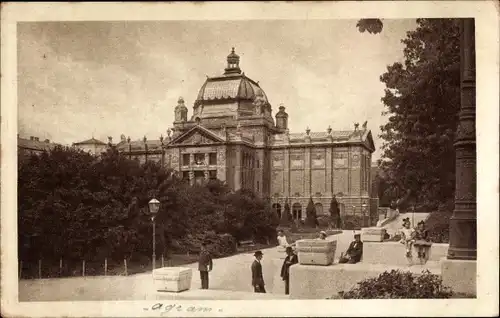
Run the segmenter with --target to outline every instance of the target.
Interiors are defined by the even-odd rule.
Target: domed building
[[[371,133],[367,128],[366,121],[360,128],[358,123],[350,131],[335,131],[329,127],[321,132],[312,132],[308,127],[303,133],[290,133],[288,126],[288,115],[284,106],[280,105],[274,119],[272,115],[272,108],[262,87],[239,68],[240,58],[233,49],[227,57],[227,64],[221,76],[207,77],[193,104],[193,111],[191,117],[183,97],[179,98],[174,109],[175,118],[172,129],[167,129],[167,137],[158,141],[131,141],[123,136],[117,148],[132,158],[160,161],[166,166],[174,169],[193,185],[214,177],[225,182],[234,190],[249,188],[270,201],[279,216],[286,202],[290,205],[293,218],[304,219],[306,215],[305,210],[310,198],[314,201],[318,216],[328,213],[332,197],[336,197],[343,215],[349,214],[364,215],[365,226],[377,220],[378,199],[371,189],[371,156],[375,149]]]

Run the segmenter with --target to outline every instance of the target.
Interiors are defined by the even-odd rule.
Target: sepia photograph
[[[165,7],[171,18],[28,19],[2,24],[2,72],[14,71],[7,80],[2,74],[2,91],[15,96],[2,101],[2,294],[13,292],[13,301],[27,306],[44,304],[45,312],[18,315],[56,315],[49,309],[59,303],[83,305],[87,302],[143,301],[130,312],[99,311],[99,316],[148,315],[159,316],[278,315],[279,308],[299,306],[296,301],[316,300],[337,307],[335,315],[348,314],[340,309],[344,300],[411,300],[419,302],[430,300],[468,302],[481,300],[480,287],[488,289],[488,302],[498,295],[498,226],[498,201],[498,13],[493,53],[488,50],[485,22],[475,15],[390,16],[349,13],[342,17],[292,15],[288,9],[303,10],[305,3],[252,4],[264,8],[283,8],[281,16],[257,16],[255,8],[244,19],[236,16],[250,4],[228,2],[221,17],[190,17],[185,12],[223,12],[224,3],[178,4],[179,12]],[[250,313],[221,301],[281,301],[272,311],[249,304]],[[10,33],[10,54],[4,54],[5,32]],[[479,204],[479,190],[486,194],[493,203]],[[488,68],[497,78],[475,75]],[[478,279],[487,275],[493,286],[484,286]],[[499,314],[490,302],[486,305],[489,315]],[[2,316],[14,316],[6,308],[2,299]],[[486,154],[494,163],[477,164]],[[315,315],[333,315],[316,307]],[[478,257],[481,247],[490,259]],[[480,88],[489,90],[484,96],[476,92]],[[80,313],[65,308],[67,316]],[[322,3],[309,4],[311,12]],[[485,266],[496,273],[481,272]],[[487,134],[491,139],[478,146]],[[490,60],[478,58],[489,53]],[[413,315],[405,310],[397,315]]]

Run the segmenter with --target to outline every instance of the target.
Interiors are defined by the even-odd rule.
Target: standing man
[[[202,243],[201,250],[199,257],[199,267],[201,282],[201,289],[208,289],[209,283],[209,274],[208,274],[212,269],[213,265],[212,258],[206,247],[206,243]]]
[[[254,253],[255,259],[251,266],[252,276],[252,285],[254,288],[254,292],[259,293],[266,293],[264,281],[262,272],[262,268],[261,261],[263,257],[263,253],[261,251],[257,251]]]
[[[285,294],[289,296],[289,270],[290,266],[291,266],[298,263],[298,259],[297,255],[293,252],[293,250],[291,246],[287,246],[289,247],[286,247],[286,253],[287,255],[282,266],[281,271],[281,276],[282,278],[285,282]]]

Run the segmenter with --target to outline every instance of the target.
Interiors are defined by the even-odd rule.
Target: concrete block
[[[409,271],[419,276],[425,268],[434,274],[440,274],[440,262],[434,262],[426,266],[400,266],[380,264],[368,264],[364,263],[350,264],[336,264],[329,266],[294,265],[290,269],[290,299],[324,299],[328,297],[337,296],[340,291],[346,292],[356,286],[358,282],[370,278],[375,278],[385,271],[389,272],[392,270]]]
[[[368,228],[362,228],[361,234],[361,238],[363,242],[382,242],[384,238],[384,234],[387,233],[385,229],[381,227],[370,227]]]
[[[396,265],[408,265],[408,260],[405,254],[405,246],[398,242],[364,242],[363,246],[363,263]],[[428,262],[438,262],[447,255],[449,244],[437,243],[433,243],[429,250]],[[418,263],[417,251],[414,248],[412,252],[413,256],[413,262]],[[363,236],[362,239],[364,241]]]
[[[296,250],[298,254],[299,263],[306,265],[331,265],[334,261],[335,253],[337,244],[337,240],[327,240],[307,239],[296,241]]]
[[[476,296],[477,294],[477,261],[473,260],[454,260],[443,257],[441,261],[441,269],[443,285],[450,287],[455,293],[463,293]]]
[[[189,290],[191,286],[192,274],[192,269],[184,267],[162,267],[164,268],[155,269],[153,272],[153,278],[155,286],[157,291],[180,292],[180,291]]]

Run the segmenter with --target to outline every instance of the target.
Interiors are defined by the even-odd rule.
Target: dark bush
[[[450,288],[443,285],[440,276],[431,273],[427,270],[423,271],[421,275],[417,275],[410,272],[404,272],[397,270],[393,270],[390,272],[385,272],[374,278],[366,279],[358,283],[358,285],[349,291],[339,293],[338,298],[349,299],[424,299],[451,298],[453,294]]]
[[[212,231],[204,233],[189,235],[182,239],[174,241],[173,246],[178,253],[190,253],[197,254],[200,252],[202,243],[205,242],[210,253],[215,258],[233,255],[236,251],[237,244],[235,238],[228,234],[217,234]]]
[[[450,218],[453,212],[449,211],[437,211],[431,213],[429,217],[425,222],[429,235],[431,241],[437,243],[449,243],[449,234]]]
[[[317,218],[318,226],[321,228],[326,228],[330,227],[331,221],[331,217],[330,217],[326,215],[322,215]]]
[[[362,218],[361,216],[349,215],[345,215],[342,221],[343,225],[342,228],[346,230],[351,230],[360,229],[362,224]]]

